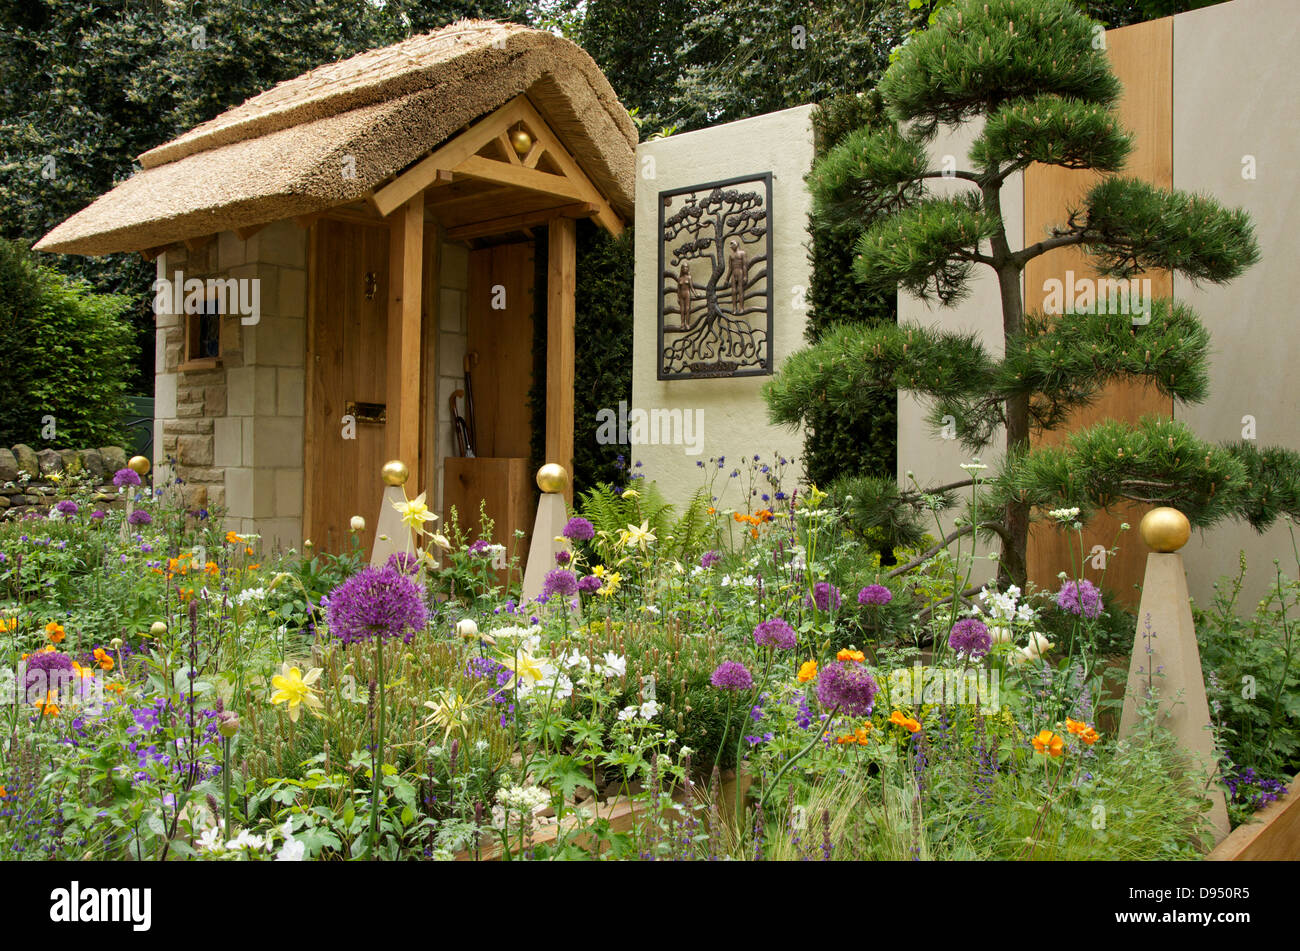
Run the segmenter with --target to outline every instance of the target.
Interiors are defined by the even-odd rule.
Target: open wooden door
[[[383,489],[380,472],[385,459],[385,439],[389,288],[389,229],[383,221],[371,226],[323,218],[314,224],[309,328],[306,435],[305,535],[321,550],[346,551],[351,543],[349,525],[353,515],[363,515],[368,526],[360,538],[365,554],[371,551],[378,505]]]

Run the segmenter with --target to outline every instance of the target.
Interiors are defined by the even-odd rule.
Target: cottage
[[[142,170],[45,235],[37,250],[93,255],[135,251],[158,263],[155,452],[163,473],[184,479],[191,505],[225,506],[231,527],[288,547],[308,537],[327,549],[347,545],[351,516],[366,515],[371,544],[385,459],[401,459],[410,468],[409,492],[427,491],[434,504],[476,513],[483,498],[502,537],[530,525],[535,498],[529,467],[535,320],[544,321],[545,435],[545,459],[572,468],[573,433],[575,219],[591,218],[613,234],[621,231],[632,212],[635,127],[590,56],[564,38],[518,25],[468,20],[324,67],[278,85],[140,156]]]

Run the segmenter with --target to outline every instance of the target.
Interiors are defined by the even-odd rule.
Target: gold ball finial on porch
[[[1152,550],[1162,553],[1173,553],[1183,547],[1190,538],[1191,528],[1189,521],[1183,513],[1173,507],[1158,507],[1145,514],[1140,524],[1140,533],[1143,539]]]
[[[143,477],[147,475],[151,468],[151,464],[148,458],[142,455],[135,455],[127,462],[127,467],[136,472],[139,476]]]
[[[390,460],[383,465],[381,472],[384,483],[391,486],[403,486],[409,477],[409,467],[400,460]]]
[[[568,485],[569,479],[567,471],[560,465],[556,463],[548,463],[539,468],[536,475],[536,482],[540,490],[545,493],[552,494],[564,493]]]
[[[513,131],[510,135],[510,140],[513,148],[519,156],[526,156],[532,147],[533,143],[532,136],[525,130],[520,128]]]

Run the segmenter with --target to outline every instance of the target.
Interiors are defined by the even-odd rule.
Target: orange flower
[[[863,663],[865,659],[864,653],[860,651],[852,650],[846,648],[839,651],[836,657],[837,661],[851,661],[859,663]]]
[[[114,666],[114,660],[108,653],[101,648],[96,648],[93,653],[94,658],[97,662],[99,667],[105,671],[111,671]]]
[[[921,730],[921,723],[914,718],[904,715],[900,710],[895,710],[890,714],[889,723],[903,727],[913,734]]]
[[[1074,720],[1067,717],[1066,722],[1067,730],[1070,734],[1079,735],[1085,730],[1089,728],[1086,722]]]
[[[869,736],[874,726],[873,722],[867,721],[854,732],[859,745],[867,745]]]
[[[55,697],[55,691],[49,691],[46,696],[45,700],[37,700],[32,703],[33,707],[43,716],[58,716],[60,711],[58,706],[54,703]]]
[[[1078,734],[1081,740],[1086,744],[1091,746],[1100,738],[1098,733],[1093,727],[1089,726]]]
[[[0,785],[0,798],[4,798],[8,795],[7,791],[3,785]]]
[[[836,743],[841,744],[852,744],[857,742],[857,737],[852,734],[837,737]]]
[[[204,573],[209,575],[214,576],[219,574],[219,567],[215,561],[208,561],[204,567]]]
[[[733,518],[736,523],[742,523],[746,520],[747,516],[739,512],[733,512]]]
[[[83,667],[77,662],[73,661],[72,666],[77,676],[83,678],[89,678],[93,679],[94,675],[94,671]]]
[[[260,568],[260,563],[252,563],[247,566],[249,570],[256,570]]]
[[[1057,757],[1063,755],[1064,743],[1062,736],[1045,729],[1031,740],[1036,753]]]
[[[0,633],[5,633],[16,629],[18,623],[17,618],[5,619],[0,617]]]
[[[232,530],[226,533],[225,540],[227,544],[235,545],[240,543],[240,539],[238,534]]]
[[[245,555],[250,556],[254,555],[254,549],[250,546],[245,547]]]
[[[815,660],[810,660],[803,663],[799,669],[797,676],[798,681],[802,683],[806,683],[814,679],[817,674],[817,664]]]
[[[51,621],[45,627],[46,636],[54,645],[62,642],[66,639],[65,629],[56,621]]]
[[[763,509],[755,513],[755,517],[759,519],[760,521],[765,522],[773,520],[774,516],[773,512],[767,509]]]
[[[105,688],[119,694],[123,693],[124,689],[124,684],[116,682],[105,684]]]
[[[759,536],[758,528],[756,527],[750,529],[750,532],[752,539],[757,540]]]

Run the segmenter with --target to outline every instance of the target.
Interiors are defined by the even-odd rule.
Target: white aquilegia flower
[[[626,675],[627,662],[625,657],[611,651],[604,654],[603,674],[608,678],[622,677]]]

